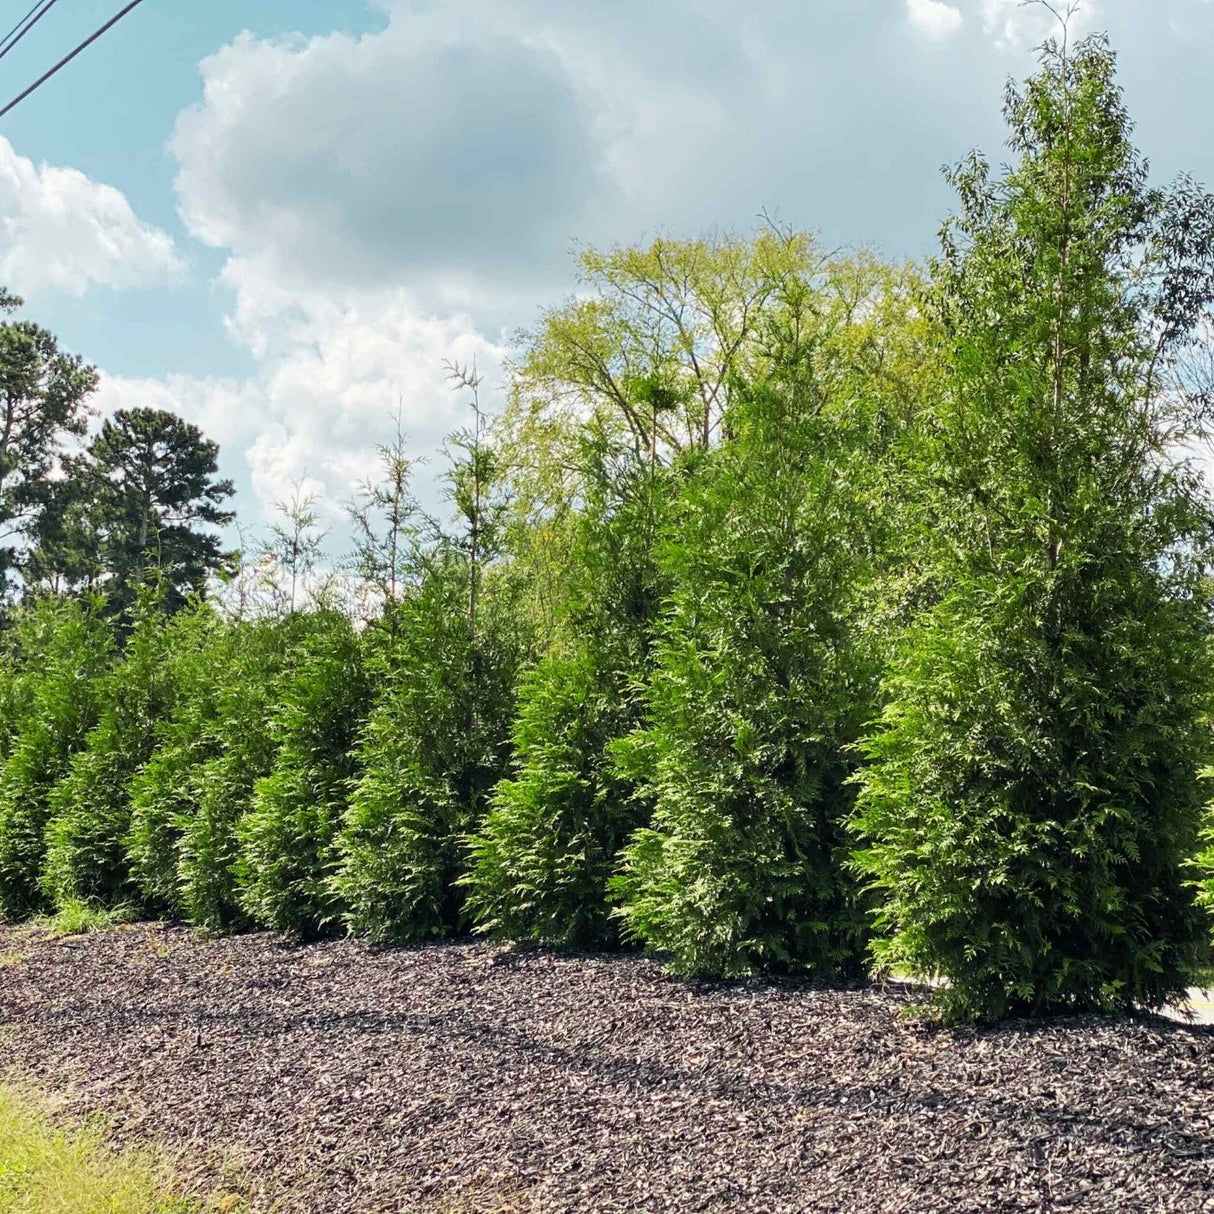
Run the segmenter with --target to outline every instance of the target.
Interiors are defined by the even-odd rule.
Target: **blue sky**
[[[1013,0],[581,0],[373,0],[149,0],[0,124],[0,278],[27,300],[27,312],[103,370],[99,409],[148,404],[179,410],[222,443],[225,471],[239,483],[241,513],[257,522],[299,477],[338,501],[366,474],[398,400],[418,451],[432,450],[460,414],[442,379],[443,358],[476,359],[493,372],[513,332],[573,288],[570,247],[752,226],[763,209],[836,245],[871,245],[892,256],[925,256],[951,201],[938,169],[976,145],[1000,157],[1002,84],[1026,72],[1050,18]],[[1086,0],[1077,21],[1112,34],[1139,140],[1162,179],[1184,170],[1214,185],[1210,68],[1214,46],[1214,5],[1207,0]],[[122,0],[63,0],[0,66],[5,101],[118,8]],[[0,0],[0,26],[7,30],[30,6],[26,0]]]

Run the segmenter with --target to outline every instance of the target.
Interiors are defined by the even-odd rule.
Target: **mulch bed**
[[[73,1108],[114,1112],[119,1138],[183,1145],[194,1159],[235,1158],[258,1208],[353,1214],[360,1211],[994,1211],[999,1210],[1214,1211],[1214,1038],[1209,1030],[1149,1020],[1085,1017],[969,1034],[929,1029],[905,1013],[909,994],[899,990],[822,991],[792,982],[688,986],[645,959],[508,952],[475,942],[378,953],[347,941],[292,946],[264,933],[207,941],[181,928],[138,926],[64,940],[0,926],[0,1029],[12,1071],[45,1086],[72,1091]]]

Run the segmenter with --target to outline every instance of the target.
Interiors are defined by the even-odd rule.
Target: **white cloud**
[[[491,372],[502,356],[502,331],[534,320],[540,302],[554,302],[572,285],[568,252],[572,237],[600,246],[733,222],[745,227],[763,207],[800,198],[792,222],[855,224],[855,211],[896,195],[882,186],[906,159],[909,127],[888,120],[903,48],[892,46],[864,89],[854,89],[854,66],[836,47],[860,36],[865,25],[842,0],[824,6],[823,26],[797,30],[798,0],[777,0],[741,15],[729,0],[686,0],[665,10],[635,1],[581,8],[554,0],[379,0],[387,22],[376,34],[264,39],[245,33],[202,63],[202,99],[179,116],[172,140],[181,217],[192,234],[225,254],[220,283],[233,294],[227,330],[257,361],[248,384],[166,380],[158,387],[226,446],[247,453],[247,484],[267,512],[304,473],[340,500],[371,470],[375,442],[386,439],[399,395],[415,450],[430,450],[463,416],[442,378],[442,359],[477,359]],[[963,26],[959,0],[908,0],[906,17],[923,37],[946,38]],[[858,163],[853,142],[831,118],[829,100],[844,88],[884,148]],[[831,214],[830,181],[856,178],[862,185]],[[154,391],[145,383],[111,380],[110,401]],[[771,120],[773,112],[806,116],[792,125]],[[888,206],[901,217],[909,210],[900,198]]]
[[[276,503],[290,498],[294,483],[304,480],[323,496],[328,524],[340,523],[340,503],[348,499],[357,484],[376,475],[375,445],[391,436],[393,414],[400,407],[411,447],[419,451],[435,451],[447,433],[467,421],[465,399],[451,391],[442,370],[445,359],[478,364],[492,385],[505,350],[480,335],[467,315],[436,317],[423,314],[405,291],[395,290],[341,300],[321,295],[296,297],[290,313],[247,315],[233,324],[264,352],[258,374],[246,381],[170,377],[158,380],[104,376],[96,403],[103,413],[138,406],[166,408],[179,413],[230,452],[243,451],[247,467],[243,479],[254,492],[263,521],[272,517]],[[439,468],[418,477],[425,492]]]
[[[962,28],[963,20],[961,12],[955,7],[940,0],[906,0],[906,19],[913,29],[932,39],[945,39],[957,33]]]
[[[985,33],[994,39],[996,46],[1003,50],[1016,50],[1041,43],[1046,39],[1060,34],[1061,28],[1058,14],[1066,14],[1068,0],[1058,0],[1049,7],[1039,3],[1025,3],[1021,0],[982,0],[982,12]],[[1070,16],[1069,29],[1072,38],[1081,35],[1090,28],[1098,10],[1098,0],[1087,0],[1079,5]]]
[[[191,234],[228,254],[219,280],[234,293],[227,330],[259,363],[250,383],[109,380],[102,407],[178,397],[180,410],[226,447],[246,451],[249,484],[266,516],[304,475],[332,501],[348,498],[355,484],[374,472],[374,445],[388,437],[399,398],[412,447],[432,454],[450,430],[467,421],[463,402],[444,381],[443,360],[477,361],[491,385],[506,350],[493,333],[534,316],[538,299],[553,300],[569,282],[569,243],[593,226],[587,209],[644,189],[653,173],[627,150],[661,137],[666,161],[682,146],[691,166],[700,164],[696,139],[670,141],[670,113],[692,115],[685,128],[721,121],[722,107],[701,104],[681,81],[646,86],[641,68],[611,72],[620,55],[554,4],[536,0],[504,15],[488,0],[454,0],[446,5],[385,4],[389,22],[379,34],[267,40],[244,34],[202,63],[203,99],[179,116],[173,137],[180,214]]]
[[[170,375],[162,379],[103,375],[92,403],[100,415],[109,415],[117,409],[143,407],[167,410],[178,413],[201,428],[205,434],[225,447],[237,447],[252,440],[258,430],[257,412],[262,405],[261,394],[253,383],[237,380],[201,379],[179,374]]]
[[[20,295],[56,291],[78,296],[94,286],[121,288],[165,283],[184,269],[170,235],[140,221],[119,189],[95,182],[76,169],[36,164],[15,152],[10,142],[0,136],[0,280]]]
[[[171,144],[180,166],[177,183],[182,216],[194,235],[239,257],[257,256],[284,283],[384,284],[404,272],[441,274],[468,261],[515,270],[563,245],[577,232],[585,204],[597,186],[602,157],[580,89],[551,47],[492,22],[466,29],[401,7],[382,32],[357,38],[336,34],[309,39],[263,40],[246,33],[203,62],[204,99],[179,116]]]

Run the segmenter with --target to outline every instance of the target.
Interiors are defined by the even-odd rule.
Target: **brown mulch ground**
[[[927,1030],[902,1014],[907,994],[890,990],[820,991],[789,983],[694,987],[669,979],[649,960],[508,953],[477,943],[375,953],[348,941],[293,947],[265,934],[206,941],[182,929],[140,926],[64,940],[0,926],[0,1025],[12,1069],[46,1087],[69,1088],[77,1108],[113,1110],[119,1136],[189,1146],[195,1158],[229,1152],[248,1171],[259,1208],[311,1211],[935,1211],[1053,1210],[1214,1211],[1214,1035],[1160,1021],[1084,1018],[972,1034]]]

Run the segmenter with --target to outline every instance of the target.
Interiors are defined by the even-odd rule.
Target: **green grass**
[[[65,1128],[54,1122],[39,1098],[16,1088],[0,1085],[0,1214],[204,1214],[235,1214],[246,1207],[234,1195],[204,1201],[174,1195],[171,1171],[162,1158],[150,1151],[118,1152],[108,1145],[100,1127],[94,1124]]]
[[[122,906],[106,909],[84,901],[72,901],[61,908],[55,914],[43,917],[35,921],[38,926],[44,927],[57,935],[80,935],[135,921],[138,916],[133,908]]]

